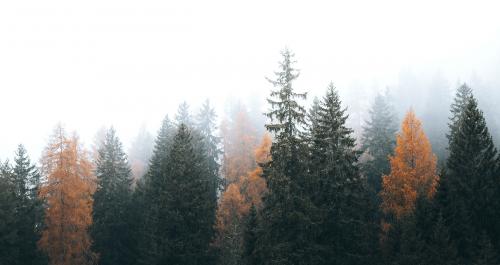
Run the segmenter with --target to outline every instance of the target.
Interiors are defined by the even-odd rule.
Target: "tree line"
[[[330,82],[322,98],[315,98],[307,110],[303,103],[308,94],[296,91],[293,83],[299,76],[293,52],[284,49],[278,70],[268,80],[272,87],[268,98],[266,133],[259,134],[244,106],[239,105],[229,119],[225,119],[218,129],[216,113],[208,100],[193,117],[186,102],[181,104],[174,118],[165,117],[156,137],[152,155],[142,177],[134,179],[132,167],[115,130],[109,127],[92,156],[81,144],[76,134],[68,134],[61,125],[57,125],[47,144],[38,167],[30,160],[24,147],[20,144],[12,163],[8,161],[0,165],[0,264],[41,264],[62,265],[85,264],[221,264],[225,265],[292,264],[500,264],[500,158],[472,89],[465,84],[457,88],[449,116],[445,161],[438,162],[422,124],[414,111],[409,109],[398,130],[398,122],[389,96],[381,93],[375,97],[359,143],[347,123],[348,115],[334,84]]]

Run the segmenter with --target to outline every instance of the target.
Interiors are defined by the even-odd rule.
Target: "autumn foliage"
[[[80,148],[77,136],[67,137],[62,127],[58,125],[44,152],[42,160],[42,169],[46,179],[38,194],[45,202],[47,206],[45,212],[45,226],[38,246],[48,255],[51,265],[84,265],[96,263],[97,257],[90,249],[92,242],[88,232],[89,227],[92,223],[92,207],[93,203],[92,196],[96,188],[92,165],[88,158],[88,154]]]
[[[389,175],[383,176],[383,187],[380,195],[382,199],[382,211],[387,215],[394,216],[397,220],[410,213],[414,210],[415,204],[418,196],[425,196],[430,199],[436,191],[438,177],[436,173],[436,166],[437,160],[432,151],[431,145],[422,128],[421,123],[416,117],[411,109],[407,114],[402,124],[401,131],[397,136],[397,144],[394,151],[394,155],[389,157],[390,161],[391,170]]]

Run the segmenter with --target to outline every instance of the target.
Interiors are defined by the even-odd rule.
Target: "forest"
[[[87,149],[76,132],[67,132],[62,124],[56,125],[44,149],[39,163],[32,161],[24,145],[19,145],[12,161],[3,161],[0,168],[0,265],[109,265],[198,264],[217,265],[304,264],[392,264],[411,265],[458,264],[491,265],[500,264],[500,160],[494,138],[500,131],[489,128],[475,89],[464,82],[455,87],[445,111],[424,115],[424,119],[408,104],[402,114],[397,112],[395,97],[390,90],[373,96],[360,134],[349,126],[349,106],[344,104],[334,83],[326,84],[323,95],[314,98],[306,106],[307,93],[296,88],[295,83],[299,76],[294,53],[284,48],[275,72],[267,78],[269,82],[265,113],[250,113],[243,103],[234,104],[229,114],[220,119],[208,99],[197,111],[192,112],[187,102],[181,103],[173,116],[166,115],[155,137],[142,130],[127,153],[117,131],[112,126],[98,133],[94,145]],[[435,124],[426,128],[425,121]]]

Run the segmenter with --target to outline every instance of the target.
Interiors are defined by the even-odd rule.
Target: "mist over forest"
[[[453,1],[300,2],[284,1],[238,3],[231,1],[169,3],[157,0],[142,2],[112,0],[79,2],[29,1],[0,3],[0,115],[3,124],[0,134],[0,265],[332,265],[417,265],[500,265],[500,107],[500,19],[495,2],[460,3]]]

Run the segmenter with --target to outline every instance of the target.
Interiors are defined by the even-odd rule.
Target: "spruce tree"
[[[38,190],[40,186],[40,175],[34,164],[32,164],[26,150],[23,145],[19,145],[16,151],[14,159],[14,165],[12,169],[12,181],[15,187],[16,201],[16,215],[19,241],[18,244],[20,254],[19,259],[19,264],[41,264],[43,259],[37,248],[37,243],[40,238],[41,229],[43,217],[43,207],[42,202],[38,197]]]
[[[208,160],[208,169],[213,180],[214,185],[218,186],[220,181],[219,174],[220,165],[219,161],[222,154],[220,147],[221,140],[216,134],[217,128],[216,124],[217,118],[215,111],[210,104],[209,100],[206,100],[199,112],[196,118],[196,128],[198,133],[201,138],[201,142],[206,153],[205,156]]]
[[[132,198],[132,212],[136,214],[132,215],[133,237],[137,243],[134,252],[137,263],[146,265],[153,264],[158,264],[159,260],[163,255],[160,247],[166,244],[166,235],[160,233],[159,229],[162,225],[159,220],[160,216],[160,210],[164,203],[161,200],[161,194],[165,193],[165,186],[167,169],[167,165],[172,147],[173,139],[175,135],[175,126],[167,115],[162,122],[158,135],[155,141],[155,146],[147,174],[139,181]]]
[[[449,119],[449,132],[447,136],[450,143],[455,136],[457,130],[458,130],[460,118],[465,109],[466,106],[469,100],[472,96],[472,89],[464,82],[457,90],[452,104],[450,108],[451,115]]]
[[[257,265],[261,264],[257,255],[256,254],[255,249],[256,251],[258,220],[256,207],[252,203],[250,210],[246,219],[245,228],[243,236],[243,244],[242,265]]]
[[[176,125],[179,126],[182,124],[183,124],[192,129],[191,127],[193,126],[193,121],[189,110],[189,106],[187,102],[184,101],[184,102],[179,105],[177,111],[175,118]]]
[[[91,230],[94,241],[93,250],[100,255],[99,264],[108,265],[131,264],[131,250],[132,240],[130,234],[128,207],[130,203],[131,191],[131,171],[127,161],[127,157],[123,150],[122,144],[116,135],[115,129],[111,128],[106,134],[104,141],[98,151],[98,157],[96,163],[97,189],[94,194],[93,225]]]
[[[204,150],[195,149],[196,146],[189,130],[184,124],[180,124],[173,141],[172,147],[167,165],[166,177],[162,186],[166,189],[159,195],[162,204],[159,219],[161,225],[159,233],[166,236],[166,244],[161,247],[163,254],[158,263],[162,264],[210,264],[213,259],[210,255],[209,245],[213,237],[213,226],[215,221],[216,199],[216,190],[210,177]]]
[[[369,117],[364,128],[362,139],[362,151],[369,155],[368,161],[365,162],[362,166],[362,170],[367,179],[370,188],[374,194],[378,194],[381,189],[381,184],[382,176],[387,174],[390,172],[389,155],[392,155],[396,143],[395,138],[397,127],[395,120],[395,115],[393,110],[389,104],[387,95],[378,94],[375,98],[372,106],[369,112]]]
[[[486,231],[491,238],[493,244],[497,244],[499,238],[498,229],[499,208],[498,191],[498,177],[497,152],[490,135],[482,112],[478,108],[475,97],[469,97],[465,107],[461,113],[457,113],[459,119],[455,127],[451,127],[450,140],[450,154],[447,164],[447,172],[443,177],[440,197],[444,215],[450,228],[451,239],[456,243],[460,255],[464,262],[471,262],[476,255],[474,244],[480,237],[479,231]]]
[[[319,104],[316,116],[316,120],[312,122],[316,128],[311,134],[315,140],[311,148],[312,158],[314,162],[310,172],[312,176],[310,180],[315,186],[312,196],[314,205],[319,208],[322,215],[319,243],[325,251],[322,256],[324,264],[338,263],[343,264],[363,264],[372,260],[370,254],[375,248],[375,233],[373,220],[370,216],[371,206],[368,195],[366,181],[360,174],[357,166],[359,153],[355,148],[355,142],[352,129],[346,127],[347,114],[346,109],[342,108],[338,93],[334,86],[331,82],[325,95]]]
[[[307,155],[304,141],[301,136],[301,131],[305,124],[306,111],[297,100],[306,99],[306,94],[294,92],[293,81],[299,76],[293,65],[295,56],[288,50],[282,51],[283,60],[280,64],[280,70],[275,73],[275,79],[267,79],[276,88],[271,91],[268,101],[270,108],[266,114],[270,121],[266,126],[267,130],[274,134],[274,141],[271,148],[271,154],[272,160],[264,166],[264,173],[269,191],[264,200],[261,227],[258,238],[258,246],[257,255],[261,255],[263,264],[317,264],[318,252],[313,239],[318,233],[314,231],[317,223],[313,220],[318,214],[307,193],[303,189],[306,179],[306,166],[305,159]]]
[[[17,205],[15,184],[12,181],[12,169],[7,161],[0,164],[0,258],[0,265],[16,265],[21,264],[18,257],[22,254],[18,246],[19,240],[18,233],[18,229],[16,217],[16,207]]]

